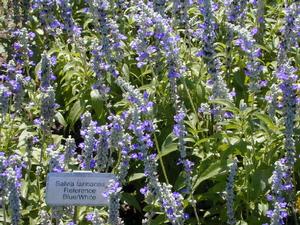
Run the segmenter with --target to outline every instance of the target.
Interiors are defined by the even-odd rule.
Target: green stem
[[[10,146],[11,146],[11,141],[12,137],[14,137],[13,133],[12,133],[14,122],[14,117],[11,119],[11,116],[10,118],[11,120],[9,121],[10,124],[8,132],[8,136],[5,137],[9,140],[7,140],[5,150],[6,148],[6,152],[8,151]],[[10,116],[10,113],[9,114]]]
[[[226,79],[228,79],[229,79],[231,74],[232,74],[232,58],[231,54],[233,46],[232,43],[233,34],[232,31],[228,31],[227,35],[226,48],[226,77],[225,75]],[[226,80],[228,81],[230,80],[228,80]]]
[[[116,165],[113,170],[113,171],[116,175],[116,170],[117,170],[121,162],[122,154],[120,150],[118,154],[118,159]],[[107,165],[106,172],[108,172],[108,167]],[[109,158],[111,158],[111,154],[110,154]],[[111,153],[111,151],[109,152]]]
[[[295,225],[298,225],[298,221],[296,213],[294,207],[292,208],[294,219]]]
[[[167,184],[169,184],[169,182],[166,171],[163,161],[162,156],[159,145],[155,132],[154,134],[154,139],[157,151],[158,151],[158,155],[159,159],[162,169],[164,176],[165,179]]]
[[[195,114],[197,119],[198,119],[197,112],[196,108],[193,101],[188,88],[186,83],[185,78],[181,79],[183,80],[184,87],[188,96],[190,103],[192,107],[193,111]]]
[[[37,177],[36,181],[37,183],[37,190],[38,194],[37,192],[38,196],[38,197],[40,204],[42,204],[42,200],[40,186],[40,173]],[[40,170],[39,172],[41,172]]]
[[[198,121],[197,111],[193,101],[189,90],[186,83],[185,77],[182,78],[182,79],[186,93],[187,93],[190,103],[192,107],[192,109],[196,116],[196,117]],[[189,58],[191,63],[192,59],[191,44],[190,34],[187,38],[187,36],[186,33],[184,37],[186,43],[188,39],[189,49]],[[189,30],[189,27],[188,28]]]
[[[40,166],[42,166],[42,162],[44,157],[44,149],[45,141],[46,137],[45,139],[46,135],[44,129],[42,132],[42,141],[41,146],[40,157],[40,161],[39,162]]]
[[[3,192],[2,197],[2,202],[3,216],[3,225],[7,225],[6,216],[6,206],[5,199],[5,195]]]
[[[294,191],[290,193],[289,200],[292,204],[292,208],[291,206],[292,210],[294,219],[294,223],[295,225],[299,225],[296,210],[295,212],[295,207],[293,207],[293,199],[296,199],[296,196],[295,189],[292,190]],[[295,175],[293,172],[292,179],[293,180],[292,183],[295,184],[296,184],[296,180]]]
[[[77,219],[77,215],[78,211],[77,206],[74,206],[74,212],[73,217],[73,221],[76,225]]]
[[[195,201],[193,197],[194,196],[191,196],[192,200],[192,205],[194,212],[197,222],[198,225],[200,225],[200,220],[198,215],[196,206]]]
[[[247,180],[246,179],[247,185],[247,202],[250,202],[250,179],[249,181],[250,177],[250,170],[249,172],[250,168],[250,163],[247,159],[248,163],[247,161],[247,167],[246,171],[247,169],[247,174],[246,178]],[[249,209],[247,206],[246,213],[248,219],[249,216]]]
[[[27,169],[25,179],[27,183],[27,185],[31,184],[30,179],[30,174],[32,166],[30,158],[29,160],[28,171]],[[28,189],[26,189],[26,192],[24,198],[27,199]]]
[[[3,128],[2,124],[2,120],[0,118],[0,140],[1,142],[0,147],[3,148],[4,146],[3,144],[2,146],[3,140],[2,138],[5,136],[3,135],[2,134],[2,128]]]

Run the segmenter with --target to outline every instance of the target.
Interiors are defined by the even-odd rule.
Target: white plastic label
[[[104,192],[108,191],[108,187],[110,180],[115,179],[115,175],[108,173],[103,173],[83,172],[78,172],[49,173],[48,174],[47,178],[46,195],[46,202],[48,205],[55,206],[80,205],[91,206],[108,205],[108,199],[103,196]]]

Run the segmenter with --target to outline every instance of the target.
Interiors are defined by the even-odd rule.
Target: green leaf
[[[83,112],[84,110],[84,106],[83,106],[81,101],[79,100],[77,100],[74,104],[71,109],[68,117],[68,121],[70,122],[71,127],[73,127],[76,122],[80,117],[80,116]]]
[[[255,113],[254,116],[256,117],[268,126],[268,128],[272,130],[276,130],[276,127],[270,117],[264,114],[259,113]]]
[[[86,19],[83,25],[83,28],[86,29],[88,28],[89,24],[90,24],[94,21],[93,20],[91,17],[90,19]]]
[[[225,106],[225,109],[228,111],[230,111],[236,114],[239,114],[239,109],[231,102],[227,100],[219,99],[215,99],[217,100],[210,100],[209,103],[213,104],[217,104]]]
[[[173,133],[172,133],[168,135],[163,143],[161,147],[161,154],[158,156],[161,157],[165,156],[175,151],[177,151],[178,147],[177,143],[174,143],[174,138]]]
[[[21,188],[21,196],[26,197],[27,197],[28,190],[29,184],[29,182],[24,182]],[[29,177],[26,176],[25,178],[27,179]]]
[[[257,199],[260,195],[266,189],[268,184],[268,180],[271,176],[272,175],[273,167],[262,164],[259,168],[257,168],[251,177],[251,183],[250,188],[251,186],[251,190],[250,194],[252,195],[252,199]]]
[[[67,124],[63,116],[60,112],[57,112],[55,115],[56,120],[64,127],[66,128],[67,126]]]
[[[135,173],[129,177],[129,182],[130,182],[141,179],[145,177],[145,174],[143,173]]]
[[[237,225],[247,225],[249,224],[245,221],[243,220],[239,220],[241,221],[237,222]]]
[[[255,45],[260,48],[261,49],[262,49],[268,53],[270,52],[270,49],[269,49],[262,45],[258,44]]]
[[[185,178],[185,172],[181,171],[175,182],[174,187],[175,190],[180,190],[178,189],[184,188],[186,179]]]
[[[122,193],[122,197],[121,199],[122,201],[126,201],[128,204],[128,205],[132,206],[140,212],[142,211],[141,207],[139,203],[136,198],[136,196],[131,195],[133,194],[125,193],[126,192]]]
[[[202,167],[206,167],[202,173],[201,171],[201,167],[199,173],[200,175],[196,180],[193,186],[193,190],[195,191],[200,184],[204,181],[215,177],[222,174],[223,173],[227,170],[227,163],[224,164],[219,160],[213,162],[207,167],[206,163],[204,163],[200,166]],[[209,160],[210,162],[213,160]]]
[[[103,108],[104,108],[103,102],[100,94],[98,90],[95,89],[91,91],[90,94],[92,106],[98,116],[101,116],[104,112]]]
[[[29,136],[33,135],[31,133],[26,130],[23,130],[21,134],[19,136],[18,147],[22,147],[21,146],[26,144],[26,140]]]
[[[62,72],[65,73],[68,71],[73,70],[74,67],[76,67],[76,64],[74,62],[70,62],[66,64],[63,69]]]
[[[34,31],[36,31],[36,33],[42,36],[44,35],[44,33],[42,29],[38,28]]]
[[[5,53],[5,49],[3,45],[1,43],[0,45],[0,53]]]
[[[155,219],[152,220],[150,224],[153,225],[157,225],[166,224],[168,221],[165,216],[166,215],[162,214],[157,216],[156,215]]]
[[[129,68],[127,64],[124,64],[122,67],[122,73],[127,77],[125,78],[129,78],[129,74],[130,74]]]

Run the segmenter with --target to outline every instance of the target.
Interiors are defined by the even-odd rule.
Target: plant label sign
[[[96,173],[85,171],[79,171],[77,172],[49,173],[47,177],[46,194],[46,203],[51,206],[59,206],[76,205],[93,206],[108,205],[108,199],[103,196],[104,192],[108,191],[108,187],[110,180],[115,179],[115,175],[108,173]]]

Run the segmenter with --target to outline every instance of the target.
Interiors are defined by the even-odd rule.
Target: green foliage
[[[225,23],[224,8],[221,1],[217,1],[220,6],[216,14],[218,25],[216,29],[217,39],[215,44],[216,56],[221,61],[220,73],[229,89],[237,94],[233,101],[221,99],[211,100],[211,88],[206,84],[210,77],[204,60],[194,55],[203,47],[198,39],[189,34],[190,30],[183,26],[174,24],[174,29],[180,38],[180,53],[176,56],[185,63],[186,69],[185,75],[177,80],[178,93],[188,114],[184,121],[187,133],[184,140],[188,158],[195,164],[192,173],[192,190],[190,194],[184,194],[183,208],[191,216],[184,224],[227,224],[225,191],[229,169],[236,157],[238,161],[238,169],[234,186],[235,195],[234,210],[238,225],[254,225],[269,222],[266,213],[270,208],[266,199],[271,187],[271,178],[274,167],[274,162],[284,155],[284,121],[282,112],[278,108],[273,117],[268,114],[268,104],[264,97],[270,92],[271,85],[278,83],[274,75],[277,65],[278,46],[282,38],[279,34],[284,22],[283,1],[266,1],[262,37],[256,37],[256,46],[261,49],[262,55],[259,59],[262,66],[261,80],[268,80],[268,85],[255,93],[249,91],[248,87],[250,80],[244,70],[249,59],[246,53],[231,43],[230,55],[228,51],[227,40],[228,29]],[[26,164],[23,173],[20,194],[22,208],[20,224],[41,224],[41,210],[51,214],[51,209],[44,201],[47,174],[49,170],[50,157],[46,153],[47,146],[54,143],[58,152],[63,153],[66,139],[70,134],[75,138],[77,146],[82,141],[80,117],[87,111],[91,112],[93,119],[100,125],[106,124],[110,115],[121,115],[131,104],[116,84],[114,76],[109,73],[105,74],[104,82],[110,87],[107,99],[93,86],[98,79],[91,65],[93,43],[99,41],[102,45],[102,35],[95,28],[93,15],[84,11],[87,5],[85,0],[70,1],[73,11],[73,19],[82,30],[81,39],[70,41],[65,33],[54,36],[49,35],[34,12],[26,23],[26,27],[36,35],[33,44],[33,60],[36,64],[23,70],[31,79],[25,89],[25,97],[20,111],[16,111],[11,100],[9,110],[0,125],[0,151],[7,155],[18,154]],[[167,59],[163,55],[158,61],[149,63],[145,67],[139,68],[136,62],[137,54],[131,47],[131,43],[137,35],[137,24],[133,15],[134,5],[123,10],[115,9],[117,13],[109,16],[115,18],[127,39],[121,41],[123,56],[116,64],[119,75],[129,82],[142,94],[145,90],[149,95],[149,99],[154,102],[154,111],[150,118],[156,125],[153,135],[154,144],[149,153],[157,153],[156,159],[160,181],[172,184],[172,191],[184,193],[187,183],[183,167],[177,163],[180,155],[178,141],[173,132],[175,110],[172,98],[172,90],[168,77]],[[140,192],[147,179],[141,162],[133,161],[128,164],[129,169],[122,191],[120,213],[125,219],[125,224],[139,224],[146,213],[151,213],[150,225],[171,224],[157,201],[148,205]],[[59,107],[56,111],[53,125],[47,130],[41,128],[35,121],[40,115],[41,96],[39,72],[41,68],[41,54],[45,51],[49,57],[56,57],[56,64],[52,66],[55,79],[55,97]],[[3,13],[0,2],[0,74],[6,70],[1,65],[12,59],[13,41],[5,30],[17,26],[11,17],[4,17],[10,13],[5,1]],[[76,207],[76,213],[72,216],[64,215],[64,224],[75,218],[78,225],[92,224],[85,219],[86,213],[94,211],[92,207]],[[232,116],[219,119],[211,113],[202,112],[198,109],[203,103],[218,107]],[[193,6],[189,10],[189,29],[193,30],[204,19],[197,7]],[[116,149],[110,153],[113,160],[106,172],[113,172],[117,171],[121,149]],[[248,5],[249,9],[244,22],[245,27],[250,30],[257,25],[253,9]],[[294,66],[300,68],[300,50],[294,46],[288,53]],[[300,152],[299,137],[299,115],[296,116],[294,133],[297,156]],[[8,210],[2,207],[0,211],[0,223],[11,224],[11,218]],[[297,160],[294,170],[295,191],[299,191],[300,164]],[[39,141],[28,151],[27,147],[28,138],[37,137]],[[75,159],[71,159],[69,170],[78,170],[79,162]],[[102,218],[107,218],[107,208],[99,207]],[[229,70],[225,65],[228,56],[231,62]],[[295,213],[295,206],[293,205],[288,213]],[[55,15],[62,20],[59,11],[55,11]],[[76,152],[79,156],[83,149],[77,148]],[[296,219],[287,218],[295,224]],[[278,102],[282,101],[282,96],[278,96]],[[107,1],[112,4],[118,1]]]

